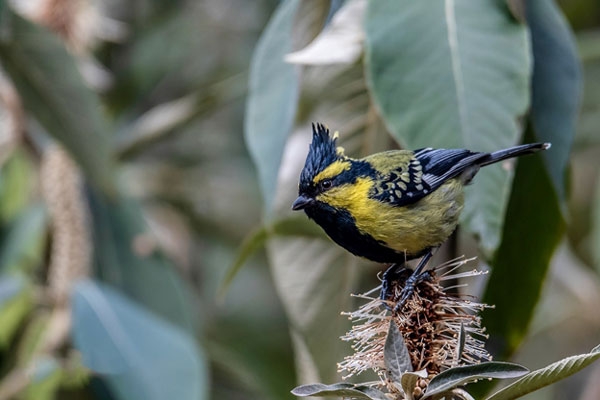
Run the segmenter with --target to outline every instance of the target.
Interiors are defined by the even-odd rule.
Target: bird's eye
[[[320,182],[321,189],[328,189],[332,187],[332,181],[330,179],[326,179]]]

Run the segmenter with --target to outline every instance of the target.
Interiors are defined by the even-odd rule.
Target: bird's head
[[[333,188],[345,182],[344,176],[349,172],[352,165],[350,159],[344,155],[342,148],[336,145],[337,137],[337,133],[331,136],[328,129],[323,125],[319,123],[312,125],[313,135],[309,150],[304,167],[301,173],[299,185],[299,195],[292,205],[292,210],[298,210],[305,209],[307,212],[318,203],[319,196]]]

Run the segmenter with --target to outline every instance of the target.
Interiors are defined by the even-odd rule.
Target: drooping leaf
[[[185,400],[195,400],[208,398],[207,366],[203,355],[192,337],[175,326],[158,317],[108,286],[100,283],[89,281],[82,281],[75,287],[72,297],[73,335],[75,346],[81,353],[86,366],[102,376],[120,399],[137,399],[160,400],[171,398]]]
[[[287,0],[280,3],[260,39],[254,52],[250,68],[249,88],[244,125],[244,133],[247,146],[257,169],[264,202],[264,209],[267,215],[271,212],[277,183],[277,177],[284,147],[293,124],[299,92],[299,82],[298,67],[285,62],[283,57],[293,49],[292,27],[299,0]]]
[[[349,310],[351,302],[350,291],[355,275],[355,261],[349,253],[325,240],[321,239],[296,237],[292,238],[275,237],[269,240],[267,251],[275,286],[290,322],[294,347],[301,381],[315,380],[332,381],[336,378],[336,363],[342,359],[348,347],[338,338],[349,329],[348,319],[339,314],[343,311]]]
[[[197,311],[193,309],[192,294],[188,287],[175,270],[173,265],[156,249],[145,250],[135,245],[149,238],[149,232],[138,203],[130,199],[109,199],[89,190],[90,209],[93,221],[94,258],[95,276],[101,280],[117,287],[132,298],[159,315],[191,333],[195,332]]]
[[[484,362],[479,364],[451,368],[435,376],[430,382],[422,399],[426,399],[447,391],[459,386],[477,379],[487,378],[504,379],[516,378],[524,375],[530,371],[526,368],[517,364],[505,362]]]
[[[525,335],[540,295],[549,262],[565,228],[558,199],[540,155],[522,157],[517,164],[513,190],[510,198],[501,245],[493,262],[493,267],[483,299],[485,304],[493,304],[496,308],[483,310],[483,323],[490,335],[488,346],[493,354],[503,358],[508,357],[518,346]],[[532,138],[529,129],[526,135],[526,140]]]
[[[3,275],[0,279],[0,325],[3,329],[0,329],[0,348],[6,348],[21,325],[21,324],[33,306],[33,293],[31,285],[27,282],[23,276],[17,275]]]
[[[398,382],[404,373],[413,371],[410,355],[403,338],[402,334],[393,320],[390,320],[390,324],[384,347],[384,360],[386,369],[389,371],[393,379]]]
[[[310,384],[299,386],[292,390],[292,394],[301,397],[313,396],[318,397],[346,397],[354,399],[388,400],[388,399],[383,392],[373,388],[365,386],[346,383],[338,383],[329,385],[321,384]]]
[[[46,209],[40,204],[34,204],[17,216],[7,227],[3,235],[0,245],[0,271],[4,272],[13,271],[26,271],[38,265],[41,261],[44,255],[48,222]]]
[[[0,38],[0,62],[16,88],[25,109],[41,123],[45,130],[64,145],[96,187],[110,193],[114,192],[110,148],[110,130],[98,97],[84,82],[73,58],[67,51],[64,45],[56,35],[37,25],[25,20],[13,13],[7,7],[3,10],[2,31]]]
[[[244,240],[238,249],[236,257],[234,261],[227,271],[218,292],[218,297],[223,298],[232,281],[252,254],[253,255],[258,249],[264,247],[269,237],[276,236],[293,236],[322,237],[323,234],[316,224],[308,221],[304,218],[295,216],[279,219],[268,225],[263,225],[251,232]]]
[[[512,20],[504,2],[495,1],[473,2],[469,0],[438,1],[380,0],[369,2],[366,19],[366,64],[367,82],[373,98],[388,128],[402,145],[412,149],[423,147],[464,147],[479,151],[493,151],[519,143],[520,128],[516,120],[527,111],[529,95],[530,63],[528,38],[526,27]],[[482,170],[468,190],[464,216],[468,230],[479,235],[481,248],[489,257],[498,246],[510,185],[510,173],[499,166],[491,166]]]
[[[547,386],[567,377],[579,371],[600,358],[600,346],[598,346],[589,353],[568,357],[543,368],[534,371],[528,374],[517,381],[505,387],[486,399],[488,400],[510,400],[518,398],[541,388]]]
[[[552,142],[552,147],[543,153],[545,164],[559,199],[563,202],[565,194],[565,174],[571,147],[575,132],[575,127],[582,96],[582,73],[574,37],[568,24],[554,0],[528,0],[526,4],[527,21],[530,29],[534,62],[532,84],[531,118],[536,141]]]

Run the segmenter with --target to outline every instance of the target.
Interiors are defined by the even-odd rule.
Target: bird
[[[298,196],[292,205],[292,210],[303,210],[309,218],[315,221],[333,241],[354,255],[379,263],[392,264],[383,276],[381,297],[386,299],[393,275],[409,260],[422,258],[402,291],[400,304],[407,300],[416,281],[435,250],[449,238],[458,225],[464,202],[464,187],[470,183],[481,167],[519,156],[550,148],[551,143],[534,143],[515,146],[493,152],[481,152],[464,149],[423,148],[416,150],[391,150],[377,153],[358,159],[346,156],[342,147],[337,146],[338,133],[331,135],[329,129],[321,123],[312,123],[312,141],[299,179]]]

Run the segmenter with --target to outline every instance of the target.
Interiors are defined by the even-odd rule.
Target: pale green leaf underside
[[[528,374],[517,381],[490,396],[487,400],[510,400],[518,398],[541,388],[547,386],[567,377],[579,371],[600,358],[600,346],[598,346],[589,353],[569,357],[554,363],[544,368],[539,369]]]
[[[451,0],[428,2],[377,0],[369,3],[366,21],[366,61],[367,80],[374,99],[389,129],[404,147],[415,149],[422,147],[464,147],[479,151],[492,151],[511,146],[519,141],[520,128],[516,120],[525,113],[528,107],[530,72],[529,42],[526,28],[514,21],[501,1],[474,2],[469,0]],[[479,174],[468,196],[465,215],[470,231],[480,235],[482,248],[490,253],[497,247],[510,186],[510,173],[496,166],[487,168]]]
[[[485,362],[479,364],[452,368],[441,373],[431,380],[429,384],[423,399],[430,398],[464,384],[478,379],[487,378],[504,379],[520,377],[527,373],[528,369],[520,365],[506,362]]]
[[[345,383],[340,383],[329,385],[322,384],[310,384],[300,386],[292,390],[292,394],[302,397],[308,396],[323,397],[340,397],[356,399],[387,400],[387,398],[383,392],[369,387]]]
[[[394,380],[399,381],[405,371],[413,372],[410,356],[402,335],[398,327],[394,321],[390,320],[389,328],[384,348],[384,359],[386,368],[390,373]]]

